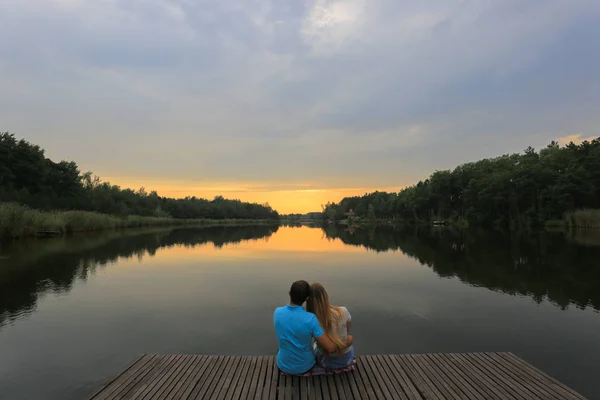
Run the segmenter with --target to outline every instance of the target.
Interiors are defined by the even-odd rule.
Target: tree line
[[[12,202],[22,204],[39,210],[83,210],[125,216],[132,215],[194,219],[202,218],[217,219],[277,219],[279,214],[267,204],[259,204],[225,199],[221,195],[209,200],[193,196],[180,199],[159,196],[156,191],[125,189],[102,180],[90,172],[82,173],[76,163],[72,161],[55,162],[45,157],[44,149],[23,139],[18,140],[13,133],[0,133],[0,202]]]
[[[343,220],[351,209],[358,218],[377,219],[397,219],[406,221],[463,220],[473,224],[484,225],[498,224],[537,225],[552,220],[560,220],[567,212],[584,209],[600,209],[600,138],[578,144],[571,143],[561,147],[555,140],[537,153],[531,146],[520,154],[510,154],[460,165],[453,170],[436,171],[427,179],[405,188],[397,193],[377,192],[342,199],[339,203],[329,203],[323,206],[323,217],[332,220]]]

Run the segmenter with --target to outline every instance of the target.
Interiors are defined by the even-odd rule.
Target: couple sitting
[[[328,295],[323,286],[318,283],[309,284],[305,281],[297,281],[292,284],[290,291],[290,302],[287,306],[277,308],[274,313],[274,325],[278,341],[279,349],[277,356],[277,363],[280,370],[290,375],[303,375],[309,373],[316,366],[328,369],[342,369],[352,365],[354,361],[353,337],[349,334],[352,317],[345,307],[337,307],[330,305]],[[307,310],[302,307],[306,300]]]

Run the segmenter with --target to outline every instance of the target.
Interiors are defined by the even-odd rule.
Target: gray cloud
[[[360,185],[398,185],[424,177],[434,169],[452,167],[457,163],[545,144],[555,138],[581,132],[586,136],[599,135],[600,53],[600,3],[593,0],[493,1],[489,2],[437,0],[413,2],[351,0],[290,2],[253,0],[241,2],[174,0],[0,0],[0,119],[2,126],[47,148],[51,157],[71,159],[102,174],[202,180],[208,179],[268,181],[297,180],[331,184],[344,180]]]

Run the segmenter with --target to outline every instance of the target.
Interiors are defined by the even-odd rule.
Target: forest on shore
[[[0,133],[0,238],[28,236],[40,231],[67,232],[204,222],[211,220],[222,222],[244,220],[278,220],[279,214],[268,205],[231,200],[218,196],[211,200],[196,197],[172,198],[159,196],[157,192],[141,188],[137,190],[123,188],[101,180],[90,172],[82,173],[74,161],[56,162],[46,157],[43,149],[23,139],[17,139],[13,133]]]
[[[277,219],[279,214],[267,204],[257,204],[225,199],[220,195],[211,200],[194,197],[189,197],[178,199],[159,196],[155,191],[125,189],[107,182],[103,182],[90,172],[82,173],[76,163],[72,161],[55,162],[45,157],[44,149],[23,139],[18,140],[13,133],[0,133],[0,202],[13,202],[40,210],[84,210],[123,216],[133,215],[187,219],[209,218],[214,219]]]
[[[397,220],[407,222],[429,222],[435,220],[444,220],[463,224],[490,225],[535,226],[547,224],[600,227],[600,137],[591,141],[584,141],[579,144],[571,143],[561,147],[555,140],[538,152],[530,146],[522,154],[510,154],[460,165],[452,170],[436,171],[427,179],[405,188],[398,193],[376,192],[342,199],[339,203],[329,203],[323,206],[323,217],[327,220],[343,220],[347,218],[347,213],[352,210],[356,219],[377,220]]]

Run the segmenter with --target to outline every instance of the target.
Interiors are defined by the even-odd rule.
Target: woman
[[[351,316],[346,307],[338,307],[330,305],[328,295],[324,287],[319,283],[312,283],[310,289],[310,295],[307,304],[307,311],[315,314],[326,335],[340,348],[345,349],[333,354],[328,354],[317,346],[316,352],[316,360],[317,364],[325,368],[334,369],[340,369],[352,365],[354,358],[354,350],[353,346],[346,348],[343,342],[348,337],[351,324]]]

